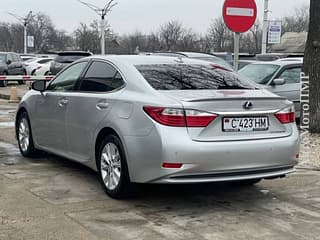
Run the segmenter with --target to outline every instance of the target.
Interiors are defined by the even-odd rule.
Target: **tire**
[[[130,181],[126,159],[125,153],[120,139],[116,135],[112,134],[105,137],[100,146],[96,161],[98,171],[99,179],[106,193],[111,197],[116,199],[120,199],[128,197],[133,193],[133,185]],[[109,156],[113,154],[115,156]]]
[[[24,80],[20,80],[19,79],[18,84],[21,85],[25,84],[25,81]],[[27,75],[26,71],[24,69],[23,75]]]
[[[24,157],[30,158],[34,158],[39,156],[40,155],[40,151],[35,148],[32,135],[32,131],[30,125],[30,121],[27,112],[24,112],[19,115],[16,126],[16,134],[18,142],[19,149],[21,153]]]
[[[0,80],[0,87],[6,87],[8,83],[8,81],[4,80]],[[4,72],[0,75],[7,76],[7,74],[8,73]]]

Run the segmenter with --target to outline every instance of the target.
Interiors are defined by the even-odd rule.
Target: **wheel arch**
[[[129,178],[130,180],[130,173],[128,161],[128,155],[126,146],[124,141],[115,129],[111,127],[105,127],[100,130],[95,139],[94,150],[94,154],[95,166],[97,169],[97,162],[99,150],[99,148],[101,144],[105,137],[112,134],[116,136],[120,139],[124,153],[126,158],[126,162]]]

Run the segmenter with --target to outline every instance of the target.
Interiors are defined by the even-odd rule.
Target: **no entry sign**
[[[226,0],[223,7],[223,17],[225,22],[227,26],[231,31],[240,33],[248,31],[253,25],[255,22],[257,15],[257,7],[255,1],[256,0]]]

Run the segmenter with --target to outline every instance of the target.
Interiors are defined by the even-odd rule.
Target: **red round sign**
[[[226,0],[223,7],[223,17],[226,24],[229,29],[234,32],[240,32],[240,33],[248,31],[253,25],[255,23],[257,15],[257,7],[255,1],[256,0]]]

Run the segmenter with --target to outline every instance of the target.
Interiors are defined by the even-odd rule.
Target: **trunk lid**
[[[197,141],[223,141],[246,140],[286,137],[292,134],[292,124],[281,124],[274,114],[292,104],[287,99],[278,96],[266,90],[244,90],[240,89],[238,90],[183,90],[159,91],[163,94],[181,103],[185,109],[197,110],[216,114],[217,118],[206,127],[200,128],[189,127],[188,132],[192,140]],[[261,121],[261,119],[268,121],[268,129],[249,131],[229,131],[225,129],[226,125],[225,121],[231,120],[234,121]],[[243,106],[247,103],[250,105],[247,109]]]

